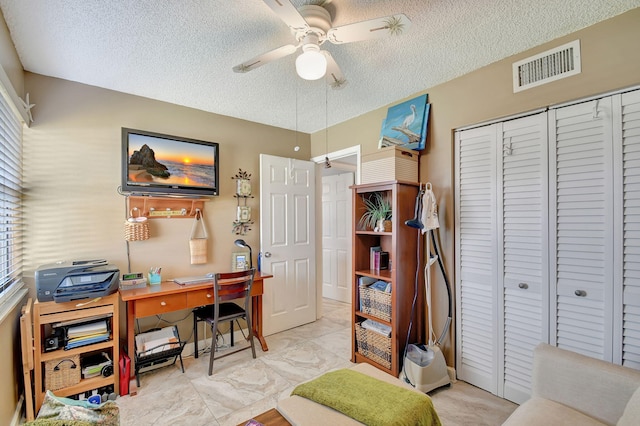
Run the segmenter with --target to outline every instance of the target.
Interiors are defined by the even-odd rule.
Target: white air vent
[[[581,73],[580,56],[580,48],[579,39],[569,43],[517,62],[513,64],[513,81],[514,93],[577,74]]]

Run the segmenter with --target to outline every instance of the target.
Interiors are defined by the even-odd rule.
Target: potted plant
[[[390,230],[392,213],[391,204],[381,192],[374,192],[368,197],[363,197],[363,202],[366,210],[363,214],[359,221],[359,226],[363,229],[372,229],[377,232],[382,232],[386,230]]]

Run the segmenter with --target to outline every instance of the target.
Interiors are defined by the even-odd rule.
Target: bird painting
[[[404,120],[401,126],[402,128],[407,129],[408,129],[415,120],[416,116],[416,106],[413,104],[410,105],[411,112]]]
[[[416,150],[420,150],[424,149],[426,139],[429,109],[428,99],[428,95],[424,94],[389,108],[386,119],[383,123],[379,141],[379,148],[391,146],[402,146],[400,147]]]

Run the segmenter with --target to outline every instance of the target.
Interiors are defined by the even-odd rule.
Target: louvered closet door
[[[640,370],[640,91],[621,94],[622,117],[623,175],[623,221],[623,289],[622,348],[621,361],[623,365]]]
[[[498,389],[498,359],[497,355],[498,343],[497,324],[498,320],[497,261],[497,233],[496,219],[497,157],[496,152],[497,142],[495,125],[457,132],[455,148],[456,162],[455,181],[456,207],[456,331],[457,341],[456,350],[457,374],[460,379],[496,394]]]
[[[600,359],[612,360],[613,240],[613,170],[612,153],[611,98],[554,109],[549,111],[550,135],[550,157],[551,239],[550,262],[552,282],[551,293],[555,296],[554,311],[551,316],[552,331],[550,340],[559,347]]]
[[[502,140],[502,196],[498,196],[499,210],[502,214],[497,221],[502,224],[501,245],[500,250],[503,254],[501,262],[503,295],[503,312],[501,323],[503,361],[501,366],[503,390],[499,392],[500,396],[520,404],[530,398],[533,349],[541,342],[548,342],[548,192],[547,117],[545,112],[497,124]]]

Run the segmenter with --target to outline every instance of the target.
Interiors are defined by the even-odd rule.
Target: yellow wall
[[[151,239],[129,243],[131,270],[146,272],[150,266],[161,266],[165,278],[204,274],[208,272],[229,270],[231,266],[231,253],[242,250],[232,243],[237,238],[244,238],[254,249],[254,264],[259,242],[259,153],[305,159],[310,157],[310,136],[290,131],[67,81],[25,73],[25,91],[30,92],[35,122],[24,132],[25,236],[24,277],[33,297],[35,293],[34,271],[38,266],[60,260],[89,259],[106,259],[124,272],[128,270],[127,247],[124,237],[125,197],[118,193],[121,170],[121,126],[216,142],[220,143],[220,195],[205,203],[204,214],[209,236],[208,248],[209,262],[203,265],[190,265],[189,238],[193,221],[189,219],[153,219],[150,225]],[[232,234],[232,223],[236,216],[235,181],[231,179],[239,169],[250,172],[255,198],[247,200],[256,223],[246,236]],[[1,387],[0,410],[6,403],[7,409],[0,413],[3,420],[5,412],[13,414],[18,399],[3,396],[17,393],[14,389],[16,380],[2,380]],[[164,316],[171,321],[183,320],[179,325],[181,337],[189,338],[192,332],[190,310]],[[1,342],[16,342],[16,337],[4,330],[15,323],[7,320],[0,330]],[[143,327],[166,326],[153,317],[141,323]],[[5,377],[12,365],[3,362],[0,376]],[[294,152],[294,145],[300,145],[300,151]]]
[[[124,271],[128,271],[127,246],[124,239],[125,197],[117,192],[121,177],[121,126],[220,143],[220,195],[205,203],[204,216],[209,236],[208,245],[209,263],[202,265],[190,265],[189,240],[193,219],[153,219],[150,223],[151,239],[129,243],[131,272],[145,272],[152,266],[161,266],[164,278],[199,275],[214,271],[225,271],[231,269],[231,253],[241,250],[232,243],[237,238],[243,238],[255,249],[259,248],[259,153],[306,159],[310,154],[308,134],[297,137],[294,132],[71,82],[27,73],[25,87],[32,95],[35,122],[24,133],[24,180],[26,196],[24,204],[27,224],[24,265],[26,282],[33,288],[33,273],[38,266],[60,260],[89,259],[106,259]],[[247,200],[256,223],[246,236],[232,234],[232,223],[236,216],[235,181],[231,179],[239,168],[250,173],[255,198]],[[191,332],[190,321],[184,321],[180,327],[181,337],[188,338]],[[166,317],[175,320],[187,316],[187,312],[180,312]],[[302,146],[298,152],[293,151],[296,144]]]
[[[640,56],[638,48],[640,37],[640,8],[638,8],[570,35],[490,65],[451,81],[428,89],[411,97],[428,92],[431,110],[427,148],[421,152],[419,176],[422,182],[431,181],[438,201],[440,220],[440,232],[441,252],[450,281],[454,284],[454,203],[453,158],[454,150],[453,133],[456,128],[618,89],[640,84]],[[580,40],[582,59],[582,74],[514,94],[512,88],[512,63],[576,39]],[[363,155],[376,151],[381,124],[387,111],[387,106],[329,128],[329,152],[361,143]],[[436,270],[433,274],[437,296],[434,303],[435,329],[437,333],[442,329],[446,311],[446,294],[440,273]],[[312,156],[325,155],[325,131],[312,134]],[[453,336],[452,332],[450,341],[445,350],[449,366],[454,364]]]

